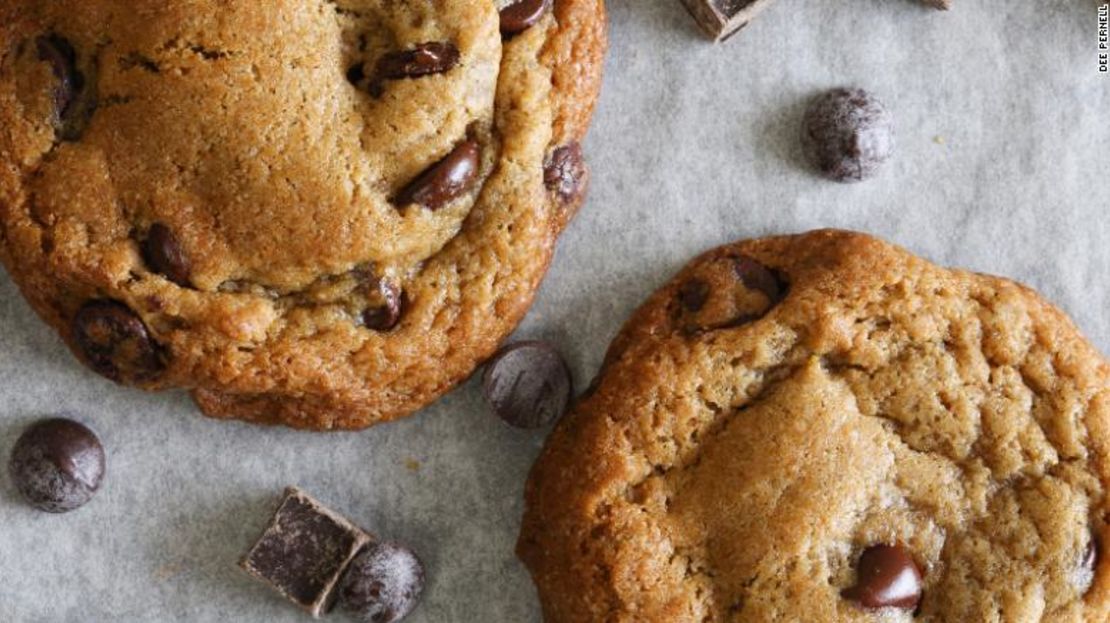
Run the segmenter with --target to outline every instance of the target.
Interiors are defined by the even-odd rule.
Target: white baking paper
[[[1099,72],[1097,0],[960,1],[947,13],[927,9],[916,0],[781,0],[732,40],[716,46],[706,42],[678,0],[611,0],[611,45],[604,92],[586,149],[594,171],[591,197],[563,239],[548,278],[518,336],[550,338],[567,354],[580,388],[590,380],[619,325],[638,304],[695,253],[738,238],[832,226],[871,231],[941,263],[1011,276],[1030,284],[1067,310],[1103,353],[1110,350],[1110,75]],[[5,274],[0,279],[0,456],[4,461],[23,426],[41,416],[72,409],[99,431],[110,453],[104,490],[85,508],[63,517],[41,514],[22,504],[6,473],[0,473],[0,622],[303,621],[306,617],[239,571],[234,564],[263,527],[286,484],[297,484],[367,528],[416,547],[428,565],[429,585],[412,622],[540,622],[536,592],[513,552],[527,471],[545,434],[512,430],[484,411],[477,382],[471,381],[413,418],[360,433],[320,435],[204,420],[183,393],[151,395],[115,387],[76,364],[53,333],[40,324]],[[890,107],[897,124],[897,152],[876,179],[842,186],[813,176],[800,159],[797,135],[804,102],[818,90],[855,84],[874,91]]]

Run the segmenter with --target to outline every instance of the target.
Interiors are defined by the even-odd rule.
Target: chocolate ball
[[[837,88],[821,94],[810,104],[803,121],[803,144],[808,158],[825,177],[840,182],[858,182],[872,177],[893,152],[894,146],[893,121],[886,108],[873,94],[861,89]]]
[[[355,615],[358,620],[368,623],[395,623],[401,620],[415,608],[425,583],[425,575],[422,563],[410,549],[399,544],[386,542],[371,544],[352,561],[340,587],[339,600],[341,607]]]
[[[13,482],[27,501],[37,509],[52,513],[65,513],[85,505],[99,489],[105,470],[105,452],[96,434],[83,424],[67,418],[52,418],[37,422],[27,429],[16,442],[9,463],[9,469]]]

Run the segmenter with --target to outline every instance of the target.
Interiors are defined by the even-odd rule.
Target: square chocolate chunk
[[[721,41],[736,33],[750,22],[755,16],[774,1],[772,0],[682,0],[687,9],[706,33],[717,41]]]
[[[267,584],[290,600],[306,610],[317,619],[332,606],[336,587],[345,569],[361,548],[372,540],[368,534],[297,488],[291,487],[285,491],[283,500],[263,534],[239,564],[246,572]]]

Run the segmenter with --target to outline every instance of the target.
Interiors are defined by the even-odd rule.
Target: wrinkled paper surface
[[[946,265],[1011,276],[1032,285],[1065,309],[1103,352],[1110,351],[1110,76],[1097,72],[1097,1],[990,2],[957,0],[952,12],[934,12],[914,0],[781,0],[730,41],[716,47],[704,40],[678,0],[610,0],[612,42],[604,92],[586,150],[594,172],[591,197],[562,241],[548,278],[518,337],[551,339],[565,351],[580,387],[586,386],[623,319],[690,257],[712,246],[745,237],[831,226],[871,231]],[[6,275],[0,274],[0,456],[4,462],[22,427],[39,416],[72,409],[99,431],[110,453],[105,487],[89,506],[64,517],[37,513],[22,504],[5,470],[0,473],[0,621],[304,621],[307,617],[238,570],[234,563],[260,533],[286,485],[295,483],[370,530],[414,545],[428,565],[429,585],[412,622],[530,622],[541,620],[535,589],[513,553],[527,471],[545,434],[513,431],[486,413],[474,379],[412,419],[354,434],[317,435],[206,420],[182,393],[151,395],[118,388],[77,366],[56,336],[35,318]],[[818,89],[854,84],[873,90],[892,111],[897,127],[897,153],[875,180],[842,186],[816,177],[802,164],[797,137],[803,105]]]

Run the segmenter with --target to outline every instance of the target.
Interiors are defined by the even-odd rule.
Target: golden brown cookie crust
[[[1027,288],[1004,279],[943,269],[874,238],[850,232],[823,231],[748,241],[715,249],[692,262],[633,315],[612,345],[597,386],[556,428],[530,476],[518,553],[533,574],[548,622],[815,621],[971,621],[1106,621],[1110,615],[1110,558],[1101,550],[1092,578],[1080,564],[1091,543],[1110,543],[1106,489],[1110,479],[1110,367],[1066,317]],[[854,565],[864,547],[895,543],[908,547],[925,577],[920,611],[866,611],[839,594],[855,580]],[[777,306],[755,280],[730,279],[719,267],[750,258],[773,270],[789,289]],[[746,322],[728,323],[728,315],[748,315]]]
[[[562,197],[544,184],[544,167],[554,149],[582,140],[597,97],[605,48],[606,17],[602,0],[558,0],[540,22],[518,35],[502,39],[495,4],[473,0],[446,0],[433,4],[356,0],[280,0],[272,3],[18,2],[0,11],[0,148],[0,257],[34,309],[60,332],[77,355],[89,358],[74,332],[74,318],[89,300],[114,300],[134,311],[146,327],[164,367],[154,375],[118,373],[121,380],[150,389],[189,388],[206,414],[313,429],[360,428],[406,415],[433,400],[468,375],[520,321],[547,267],[557,238],[583,196]],[[52,95],[57,78],[34,50],[36,38],[59,35],[74,49],[85,80],[95,86],[96,110],[77,140],[59,138]],[[401,188],[469,137],[481,146],[476,185],[438,210],[391,205]],[[449,41],[461,51],[459,65],[441,74],[390,81],[377,97],[348,81],[348,68],[427,41]],[[360,321],[368,276],[397,283],[404,300],[400,323],[390,331],[374,331]],[[167,224],[191,262],[188,284],[152,270],[142,244],[155,224]]]

